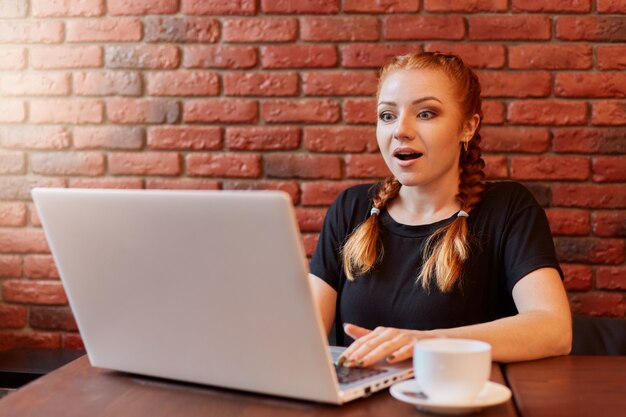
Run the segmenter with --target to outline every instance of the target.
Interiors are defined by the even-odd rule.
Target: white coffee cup
[[[414,354],[413,361],[416,380],[421,389],[428,397],[430,401],[445,404],[463,403],[470,402],[476,398],[488,381],[491,371],[491,346],[487,343],[475,340],[446,338],[435,338],[418,341],[414,346]]]

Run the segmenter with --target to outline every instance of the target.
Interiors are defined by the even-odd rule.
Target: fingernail
[[[336,364],[339,366],[343,365],[346,361],[346,358],[344,356],[340,356],[337,361]]]
[[[356,367],[362,367],[364,363],[364,361],[360,361],[356,363]]]
[[[355,362],[351,360],[349,360],[345,362],[344,361],[343,366],[346,367],[350,368],[355,366]]]
[[[393,354],[392,354],[391,354],[387,356],[386,359],[387,361],[391,361],[396,358],[395,357]]]

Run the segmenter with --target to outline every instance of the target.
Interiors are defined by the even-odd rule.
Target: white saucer
[[[511,391],[507,387],[500,384],[489,381],[477,397],[472,401],[462,403],[450,404],[438,403],[428,399],[421,391],[415,378],[399,382],[390,387],[390,392],[393,397],[401,401],[415,405],[420,410],[433,413],[453,415],[473,413],[479,411],[483,408],[500,404],[509,400],[511,396]]]

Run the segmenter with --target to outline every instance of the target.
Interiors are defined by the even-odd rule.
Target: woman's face
[[[377,106],[378,119],[377,126],[377,141],[384,160],[394,176],[405,186],[431,186],[439,184],[457,184],[459,177],[460,142],[470,139],[476,126],[464,122],[458,98],[452,82],[444,72],[433,70],[399,70],[391,73],[384,79],[380,89]]]

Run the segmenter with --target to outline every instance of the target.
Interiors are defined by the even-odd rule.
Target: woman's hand
[[[384,359],[389,363],[399,362],[412,357],[413,353],[413,346],[415,342],[421,339],[432,337],[427,332],[423,331],[400,329],[385,327],[378,327],[374,330],[370,330],[351,324],[344,324],[344,331],[356,341],[343,352],[337,363],[349,367],[366,367]]]

